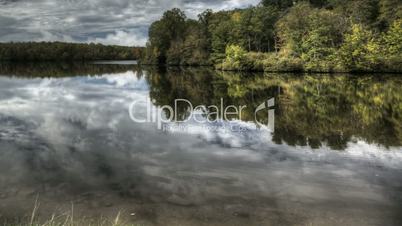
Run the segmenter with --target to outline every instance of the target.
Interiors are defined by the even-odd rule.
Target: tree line
[[[149,39],[141,62],[148,64],[179,65],[215,65],[218,69],[229,70],[284,71],[316,71],[320,72],[343,71],[379,71],[402,72],[402,1],[398,0],[264,0],[259,4],[250,8],[215,12],[208,10],[200,14],[197,19],[190,19],[179,9],[173,9],[165,12],[160,20],[154,22],[149,29]]]
[[[103,60],[135,60],[139,59],[143,48],[139,47],[110,46],[92,43],[90,44],[66,43],[60,42],[25,42],[23,43],[18,42],[14,43],[0,43],[0,61],[80,61]]]

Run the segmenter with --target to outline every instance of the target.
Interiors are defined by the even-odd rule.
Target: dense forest
[[[138,47],[108,46],[100,44],[81,44],[57,42],[28,42],[26,43],[0,43],[0,61],[80,61],[103,60],[136,60],[141,56],[142,48]]]
[[[344,72],[357,71],[371,71],[402,72],[402,0],[264,0],[259,4],[250,8],[215,12],[208,10],[200,14],[197,20],[187,18],[183,11],[179,9],[173,9],[165,12],[162,18],[152,24],[149,30],[149,40],[142,60],[143,64],[192,65],[215,65],[216,68],[224,70],[286,71]]]

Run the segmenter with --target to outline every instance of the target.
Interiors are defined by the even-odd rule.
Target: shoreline
[[[326,74],[363,74],[367,73],[374,74],[384,74],[382,73],[391,74],[396,74],[394,75],[402,74],[402,71],[398,71],[378,70],[375,71],[371,70],[352,70],[348,71],[336,70],[332,71],[304,70],[267,70],[245,69],[223,69],[219,67],[219,65],[208,64],[202,65],[179,65],[157,64],[142,63],[138,60],[97,60],[83,61],[79,60],[63,61],[39,61],[0,61],[0,65],[25,64],[41,64],[46,63],[57,64],[61,63],[66,64],[78,64],[82,63],[85,64],[102,65],[106,64],[121,65],[131,65],[146,66],[162,68],[208,68],[216,71],[229,72],[259,73],[293,73]],[[129,64],[123,62],[131,62]]]
[[[216,71],[229,72],[235,72],[258,73],[300,73],[323,74],[365,74],[363,73],[379,74],[383,73],[390,74],[402,74],[402,71],[391,71],[383,70],[373,71],[367,70],[353,71],[355,70],[347,71],[340,71],[342,70],[334,71],[320,71],[298,70],[264,70],[230,69],[222,69],[218,67],[216,66],[218,65],[177,65],[155,64],[143,64],[138,62],[139,67],[140,66],[150,66],[164,68],[205,68],[207,67]]]

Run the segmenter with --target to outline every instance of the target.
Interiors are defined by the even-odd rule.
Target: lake
[[[37,220],[43,222],[54,216],[74,215],[74,219],[114,219],[118,214],[125,222],[141,225],[402,225],[402,79],[401,75],[301,74],[271,73],[261,74],[214,71],[208,68],[159,68],[143,67],[127,62],[98,62],[94,64],[0,64],[0,224],[13,224],[29,221],[34,210]],[[232,114],[222,115],[228,108]]]

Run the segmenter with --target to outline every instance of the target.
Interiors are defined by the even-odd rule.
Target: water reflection
[[[121,73],[126,72],[129,70],[134,70],[140,72],[138,66],[131,61],[127,61],[127,63],[119,63],[119,61],[111,61],[110,63],[100,62],[87,63],[69,62],[61,62],[57,63],[53,62],[10,63],[0,63],[0,75],[5,76],[16,76],[20,78],[25,78],[23,77],[32,78],[50,78],[71,77],[91,75],[99,75],[111,73]]]
[[[242,117],[242,121],[254,121],[254,109],[270,97],[275,97],[277,105],[275,130],[273,141],[278,144],[284,143],[295,146],[309,146],[315,150],[325,145],[335,150],[344,150],[349,142],[360,140],[389,147],[394,146],[402,146],[402,93],[400,89],[402,85],[402,78],[391,76],[314,75],[300,75],[272,74],[260,75],[220,72],[216,73],[207,70],[171,70],[165,71],[151,71],[147,79],[150,85],[150,95],[158,105],[173,105],[176,98],[186,98],[196,105],[219,105],[222,97],[225,101],[225,106],[234,105],[249,105]],[[187,111],[187,105],[180,109],[179,115],[185,115]]]
[[[70,209],[73,201],[78,216],[113,216],[120,210],[136,215],[123,215],[130,221],[146,224],[191,225],[260,225],[341,224],[364,225],[370,224],[397,225],[401,223],[402,172],[401,125],[402,107],[401,78],[389,76],[334,76],[288,75],[278,74],[258,75],[215,72],[207,69],[193,69],[189,70],[140,68],[134,65],[79,65],[59,71],[59,66],[32,66],[8,66],[0,67],[0,87],[0,220],[9,222],[30,215],[35,197],[39,193],[42,216]],[[273,95],[277,98],[276,127],[273,134],[266,130],[253,130],[248,133],[223,133],[199,130],[182,133],[163,133],[151,123],[141,124],[131,122],[127,110],[131,101],[150,97],[157,106],[173,104],[175,98],[186,98],[196,105],[219,104],[222,97],[227,104],[256,106]],[[245,113],[237,123],[247,126],[252,125],[254,111]],[[188,108],[184,106],[178,112],[185,117]]]

